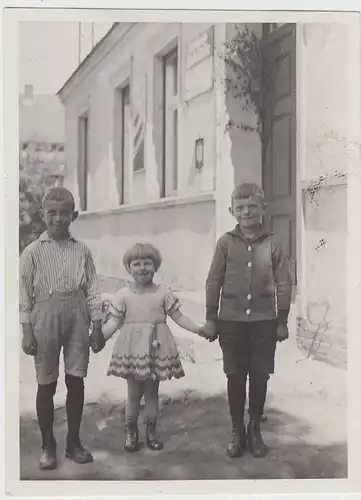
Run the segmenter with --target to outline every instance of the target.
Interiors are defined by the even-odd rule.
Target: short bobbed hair
[[[44,196],[42,200],[42,208],[45,209],[47,202],[54,201],[68,203],[72,208],[74,212],[75,208],[75,203],[74,198],[71,192],[67,189],[63,187],[53,187],[48,189]]]
[[[162,261],[162,257],[160,252],[156,247],[149,243],[140,243],[138,242],[126,251],[123,258],[123,264],[126,270],[130,273],[130,265],[132,261],[140,259],[149,259],[153,262],[156,272],[158,271],[161,265]]]

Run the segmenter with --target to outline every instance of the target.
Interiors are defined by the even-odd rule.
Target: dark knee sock
[[[243,374],[233,374],[227,376],[227,390],[229,406],[233,427],[234,425],[236,427],[243,424],[244,418],[244,411],[246,395],[246,376]]]
[[[249,401],[249,411],[251,420],[258,422],[260,421],[263,413],[266,399],[268,382],[268,374],[254,372],[250,374]]]
[[[67,374],[65,378],[66,387],[67,387],[66,409],[67,413],[68,429],[67,444],[80,444],[80,436],[79,436],[84,404],[84,383],[83,378],[73,376]]]
[[[53,382],[53,383],[45,385],[38,385],[37,395],[36,400],[36,407],[39,426],[42,434],[43,443],[43,447],[46,445],[50,445],[54,440],[53,432],[54,410],[54,404],[53,400],[55,392],[56,392],[57,382]]]

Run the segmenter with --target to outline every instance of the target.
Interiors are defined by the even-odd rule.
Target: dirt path
[[[268,409],[268,422],[264,424],[264,436],[271,449],[267,459],[255,459],[248,454],[239,459],[228,459],[225,454],[225,445],[229,437],[229,420],[226,400],[222,397],[213,397],[202,400],[193,396],[189,400],[175,402],[162,407],[160,433],[165,442],[164,451],[152,452],[144,446],[136,454],[127,454],[123,449],[124,409],[112,404],[98,404],[86,405],[82,433],[86,438],[86,444],[93,452],[95,459],[94,463],[84,466],[74,464],[64,459],[64,443],[66,435],[66,419],[64,409],[56,411],[56,431],[59,453],[59,468],[54,471],[39,471],[37,465],[39,446],[38,424],[31,418],[23,417],[21,423],[21,479],[47,480],[51,479],[104,480],[243,479],[339,478],[346,477],[346,442],[327,444],[315,441],[314,433],[307,422],[275,409],[271,405]],[[143,429],[141,425],[141,435],[143,439]]]
[[[160,391],[162,404],[159,432],[166,445],[161,452],[152,452],[144,447],[136,454],[126,454],[123,447],[125,381],[105,376],[112,349],[111,341],[102,352],[92,357],[86,384],[86,404],[82,428],[83,443],[93,451],[95,462],[83,467],[64,460],[64,444],[66,436],[65,391],[63,376],[59,379],[56,403],[55,431],[58,443],[59,467],[54,471],[43,472],[38,469],[40,438],[34,412],[36,389],[33,360],[22,354],[20,359],[21,459],[21,479],[124,480],[217,479],[239,479],[342,478],[347,476],[347,437],[346,372],[313,360],[299,361],[303,355],[296,349],[295,336],[277,348],[276,373],[270,380],[267,407],[268,422],[264,424],[264,437],[270,447],[268,458],[257,460],[246,453],[242,458],[233,460],[226,457],[225,448],[230,436],[230,423],[225,392],[226,382],[222,369],[221,353],[218,343],[211,344],[179,329],[172,328],[183,348],[194,354],[194,361],[183,359],[186,375],[183,379],[161,383]],[[185,311],[197,320],[202,320],[203,308],[191,301],[186,304]]]
[[[31,397],[23,401],[20,425],[21,431],[21,479],[132,480],[209,479],[239,479],[342,478],[347,476],[346,372],[310,360],[297,364],[290,348],[283,346],[278,349],[278,371],[271,380],[267,408],[268,422],[264,424],[264,436],[271,449],[267,459],[257,460],[247,454],[233,461],[225,456],[225,447],[229,437],[230,425],[227,402],[224,393],[226,382],[223,374],[221,361],[210,359],[194,363],[184,362],[187,377],[178,381],[169,381],[161,385],[162,404],[159,432],[166,445],[163,451],[155,453],[144,447],[136,454],[126,454],[123,449],[124,406],[125,382],[106,376],[105,371],[109,358],[108,348],[98,356],[87,381],[87,399],[82,429],[83,442],[93,451],[95,459],[93,464],[82,466],[64,460],[64,444],[66,436],[66,418],[64,408],[65,389],[60,386],[57,401],[55,428],[59,453],[59,468],[55,471],[43,472],[38,470],[39,446],[39,433],[34,414],[35,386],[24,380],[22,395],[28,393]],[[204,353],[201,344],[194,349]]]

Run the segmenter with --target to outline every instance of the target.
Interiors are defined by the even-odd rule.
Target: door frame
[[[302,181],[305,175],[306,147],[306,124],[307,110],[306,106],[307,100],[306,96],[307,90],[302,78],[306,68],[304,38],[303,34],[304,30],[304,23],[296,23],[296,200],[297,204],[296,211],[296,239],[297,243],[296,247],[297,267],[297,282],[296,293],[304,295],[306,288],[306,240],[305,217],[303,206],[303,189]]]

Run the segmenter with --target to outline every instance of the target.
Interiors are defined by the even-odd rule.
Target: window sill
[[[172,197],[162,198],[155,201],[151,201],[143,204],[131,205],[123,205],[113,208],[90,211],[83,211],[78,214],[80,219],[91,217],[99,217],[130,212],[138,212],[181,205],[202,203],[215,200],[215,192],[207,192],[209,193],[200,194],[195,196],[177,197]]]

